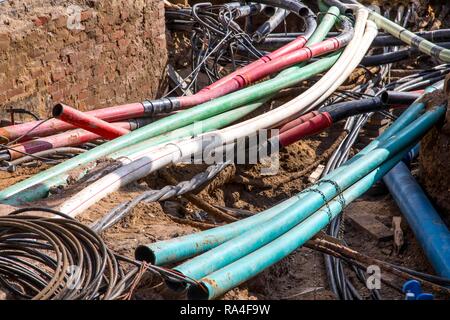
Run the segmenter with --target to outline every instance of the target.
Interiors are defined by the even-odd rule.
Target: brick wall
[[[97,1],[77,0],[73,1],[37,0],[16,0],[0,5],[0,107],[3,119],[7,107],[25,108],[46,117],[55,103],[62,101],[83,110],[105,107],[128,102],[134,102],[155,97],[159,91],[167,59],[163,2],[159,0],[119,0]]]

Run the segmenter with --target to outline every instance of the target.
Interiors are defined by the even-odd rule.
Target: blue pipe
[[[446,109],[442,107],[437,107],[431,111],[427,112],[392,139],[390,139],[368,154],[354,162],[347,170],[343,171],[332,180],[326,177],[320,181],[318,185],[307,189],[301,194],[298,201],[281,213],[266,223],[254,228],[243,234],[175,268],[176,270],[193,279],[197,279],[226,266],[265,245],[282,235],[311,215],[339,194],[354,184],[388,160],[398,154],[398,150],[402,150],[411,145],[415,144],[444,114]]]
[[[219,297],[229,290],[248,280],[272,265],[278,262],[287,256],[310,239],[322,229],[343,210],[342,198],[348,204],[362,195],[400,160],[408,149],[406,148],[401,152],[378,168],[374,170],[342,193],[342,197],[337,197],[324,206],[314,214],[309,217],[302,223],[298,225],[280,237],[250,254],[219,270],[201,279],[200,285],[195,285],[188,288],[188,298],[193,299],[213,299]]]
[[[450,278],[450,234],[449,230],[415,179],[406,165],[401,162],[388,173],[384,178],[384,180],[401,211],[406,218],[417,239],[421,245],[425,253],[438,275],[446,278]]]

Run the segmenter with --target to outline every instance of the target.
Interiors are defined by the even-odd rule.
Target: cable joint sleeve
[[[168,113],[181,109],[181,105],[177,98],[172,98],[168,97],[170,98],[164,98],[156,100],[147,100],[142,103],[144,107],[144,111],[146,115],[154,115],[164,113]]]
[[[296,119],[291,121],[284,125],[280,128],[280,134],[293,128],[313,118],[318,115],[319,115],[319,112],[317,111],[313,111],[303,115]]]
[[[233,79],[237,84],[238,88],[242,88],[248,85],[250,82],[249,83],[245,77],[245,74],[237,74]]]
[[[295,142],[304,137],[316,134],[331,126],[333,124],[333,120],[331,116],[327,113],[320,113],[320,114],[309,120],[293,128],[286,131],[279,135],[280,145],[285,146],[289,145]]]

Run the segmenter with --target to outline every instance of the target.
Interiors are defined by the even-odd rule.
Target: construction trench
[[[0,1],[0,300],[140,300],[183,299],[268,300],[448,300],[450,296],[450,113],[447,109],[450,93],[450,5],[437,1],[263,0],[206,2],[181,0],[64,1],[36,0]]]

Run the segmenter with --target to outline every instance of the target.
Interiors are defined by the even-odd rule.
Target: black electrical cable
[[[409,48],[403,50],[392,52],[380,54],[369,56],[364,57],[360,64],[367,66],[378,66],[384,64],[388,64],[398,62],[415,57],[420,53],[418,49],[414,48]],[[437,44],[445,48],[450,48],[450,42],[441,42]]]
[[[328,113],[335,122],[354,116],[366,113],[380,111],[384,111],[394,106],[399,106],[403,105],[408,106],[420,97],[420,93],[415,93],[388,91],[384,91],[381,95],[369,98],[347,101],[325,106],[320,108],[320,112]]]
[[[15,113],[22,114],[26,114],[31,116],[36,120],[38,121],[41,120],[40,117],[31,111],[21,108],[8,108],[6,111],[12,114],[17,114]]]
[[[390,105],[408,105],[408,106],[417,100],[421,95],[421,93],[415,92],[408,92],[388,91],[383,91],[379,97],[379,98],[383,104]]]
[[[420,32],[414,33],[418,36],[435,43],[438,42],[444,42],[450,39],[450,29],[439,29],[441,30],[427,31]],[[401,46],[405,44],[402,41],[390,35],[381,35],[376,37],[371,46],[378,46],[382,47],[393,46]]]
[[[114,254],[106,246],[102,239],[90,229],[82,224],[54,210],[45,208],[27,208],[14,211],[8,216],[0,217],[0,265],[1,283],[10,291],[21,298],[30,299],[111,299],[114,292],[125,292],[128,286],[115,287],[124,274]],[[24,213],[38,211],[60,216],[62,218],[48,218],[31,215],[21,215]]]
[[[16,298],[40,300],[107,300],[120,299],[124,296],[129,296],[140,277],[141,271],[147,271],[171,281],[180,282],[191,284],[197,282],[172,271],[158,266],[148,266],[137,261],[113,253],[95,231],[72,218],[56,210],[42,207],[30,207],[13,211],[7,216],[0,217],[0,285]],[[52,215],[50,217],[41,214]]]
[[[255,42],[258,43],[260,42],[286,19],[290,12],[284,9],[278,8],[273,16],[271,17],[258,28],[255,32],[252,37]]]

